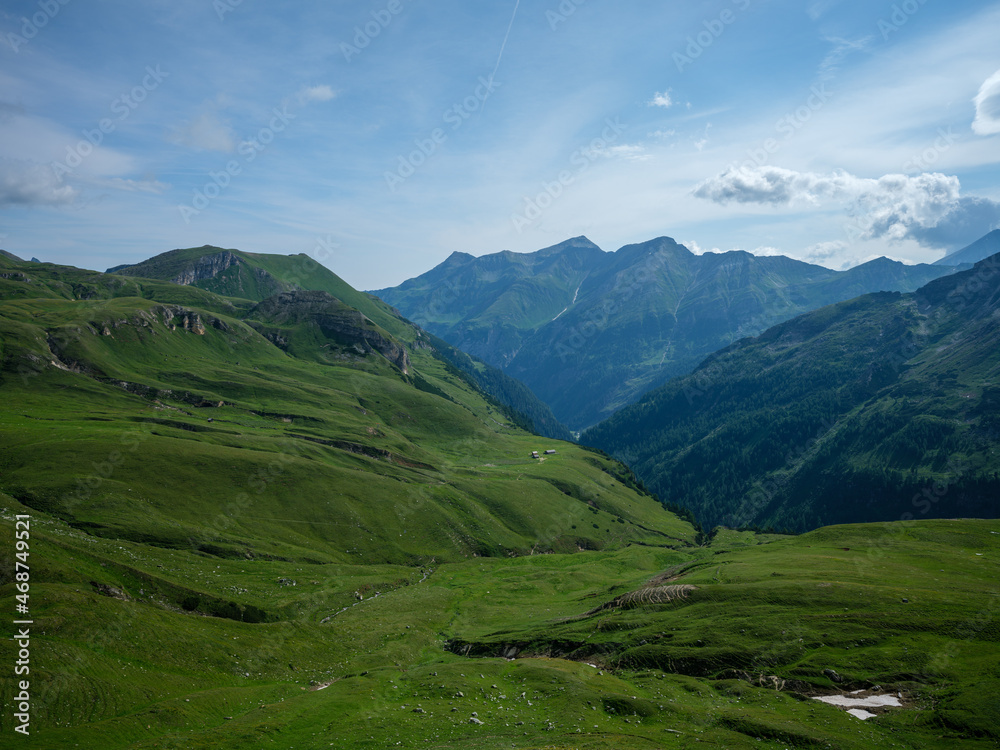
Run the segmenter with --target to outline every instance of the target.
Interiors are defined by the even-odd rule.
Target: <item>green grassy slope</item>
[[[516,427],[431,348],[414,347],[406,365],[383,357],[402,351],[401,343],[380,327],[359,321],[347,341],[339,336],[350,309],[326,296],[332,328],[302,316],[251,311],[248,319],[285,350],[239,319],[131,296],[106,300],[16,299],[0,302],[4,401],[0,430],[4,444],[4,489],[36,509],[55,513],[81,527],[169,547],[195,545],[217,554],[401,562],[476,554],[506,554],[542,548],[597,548],[634,540],[678,542],[694,533],[648,498],[637,497],[613,477],[615,464],[566,443],[555,458],[533,461],[530,452],[547,445]],[[386,343],[380,352],[357,343],[365,336]],[[572,526],[596,512],[605,524]],[[205,533],[206,519],[223,527]]]
[[[304,750],[333,747],[604,748],[694,747],[985,748],[997,745],[1000,651],[997,522],[945,521],[830,528],[795,538],[720,538],[703,550],[638,546],[597,552],[475,559],[419,566],[209,558],[202,554],[91,536],[3,495],[2,544],[13,545],[13,513],[32,515],[33,742],[10,747],[200,750],[271,746]],[[903,705],[865,723],[809,697],[874,688],[903,696]],[[664,581],[696,587],[683,599],[620,608],[603,606]],[[244,609],[245,621],[192,614],[194,601],[223,613],[235,599]],[[11,705],[12,680],[0,677],[2,704]],[[3,584],[3,607],[12,607],[12,584]]]
[[[31,737],[24,739],[9,728],[17,689],[10,669],[0,673],[4,747],[105,750],[434,747],[491,750],[498,747],[622,749],[664,747],[986,748],[997,743],[997,522],[934,522],[826,529],[796,539],[721,531],[706,548],[694,546],[695,529],[636,491],[625,467],[579,446],[540,439],[507,423],[502,412],[429,347],[412,346],[405,369],[352,338],[357,330],[378,332],[386,352],[401,338],[375,322],[340,330],[351,312],[321,296],[292,294],[251,311],[206,292],[207,306],[160,302],[153,285],[135,278],[137,296],[115,295],[117,281],[52,266],[20,269],[0,310],[0,611],[26,601],[31,619]],[[808,697],[835,689],[823,669],[844,675],[839,690],[881,686],[904,694],[906,707],[864,723]],[[17,601],[15,529],[18,515],[29,517],[29,595]],[[698,587],[679,600],[653,605],[644,589],[667,580]],[[559,452],[538,462],[527,458],[531,450],[553,447]],[[15,643],[5,639],[0,656],[13,665]],[[333,321],[302,317],[313,303]],[[29,283],[41,291],[42,298],[15,292]],[[640,606],[606,606],[639,598]]]
[[[703,525],[770,525],[801,530],[832,523],[942,517],[995,517],[1000,511],[1000,461],[997,456],[1000,360],[997,317],[1000,306],[1000,258],[995,257],[969,270],[931,282],[913,295],[873,294],[796,318],[708,358],[692,375],[674,380],[587,433],[581,439],[627,461],[646,484],[665,499],[692,509]]]
[[[236,304],[244,308],[281,292],[307,290],[326,292],[367,317],[406,345],[425,346],[429,340],[416,328],[380,299],[356,290],[323,265],[303,254],[288,256],[253,253],[206,246],[202,247],[170,251],[138,264],[108,270],[118,276],[178,281],[186,285],[182,288],[207,290],[236,299]],[[537,433],[557,439],[570,440],[571,434],[552,414],[551,410],[521,383],[482,362],[474,362],[466,355],[438,339],[432,345],[476,385],[510,410],[517,421]]]
[[[328,292],[346,304],[360,311],[393,334],[404,338],[413,336],[413,328],[379,300],[356,290],[327,268],[305,254],[288,256],[254,253],[208,246],[197,248],[181,249],[166,252],[138,264],[108,269],[112,275],[174,281],[186,274],[192,274],[181,283],[207,290],[223,296],[246,299],[259,302],[279,292],[300,289]],[[220,263],[216,260],[223,256],[228,257]]]

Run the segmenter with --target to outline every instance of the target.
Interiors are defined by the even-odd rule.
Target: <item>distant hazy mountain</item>
[[[135,265],[125,265],[108,269],[108,273],[120,276],[156,279],[201,289],[231,298],[260,302],[275,295],[302,290],[325,292],[344,304],[360,312],[386,331],[396,336],[403,336],[410,326],[378,299],[356,290],[326,267],[304,254],[289,256],[253,253],[210,246],[169,251]],[[571,433],[553,415],[549,407],[538,399],[526,386],[491,366],[452,349],[450,344],[437,339],[434,346],[443,357],[490,396],[512,411],[512,415],[522,426],[545,436],[560,439],[571,439]]]
[[[582,441],[624,459],[651,490],[694,511],[704,526],[752,524],[802,530],[835,523],[933,518],[1000,516],[1000,254],[968,270],[931,282],[913,294],[879,293],[827,307],[773,327],[757,338],[748,338],[706,359],[694,373],[671,381],[582,435]]]
[[[696,255],[670,238],[660,238],[607,253],[582,236],[529,255],[506,252],[478,257],[457,252],[432,270],[397,287],[372,292],[433,333],[523,381],[550,406],[558,419],[576,430],[595,424],[668,378],[688,372],[709,353],[801,313],[873,291],[910,291],[956,269],[926,265],[908,266],[882,258],[841,273],[785,257],[758,257],[745,252]]]
[[[935,262],[934,265],[949,266],[956,266],[968,263],[973,264],[1000,252],[1000,230],[994,230],[970,245],[947,256]]]

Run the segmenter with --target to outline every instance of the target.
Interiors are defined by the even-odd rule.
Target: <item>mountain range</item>
[[[410,330],[411,326],[402,324],[398,315],[376,299],[354,289],[334,273],[307,255],[286,256],[270,255],[204,246],[167,252],[137,264],[112,267],[106,273],[122,276],[154,279],[205,290],[234,298],[258,302],[277,294],[299,290],[325,291],[396,334]],[[432,343],[438,353],[476,382],[479,387],[506,407],[521,426],[556,439],[572,439],[569,431],[552,415],[551,410],[521,383],[500,371],[438,339]],[[422,341],[432,341],[425,333]]]
[[[0,673],[0,693],[12,746],[93,750],[278,748],[577,747],[612,750],[711,745],[729,748],[835,747],[847,750],[997,746],[997,521],[930,519],[824,528],[799,536],[719,529],[707,535],[657,502],[626,467],[599,450],[532,434],[514,408],[494,399],[480,381],[515,399],[516,386],[306,259],[206,248],[171,252],[109,274],[0,256],[0,550],[0,607],[24,620],[12,647],[31,670]],[[984,266],[973,275],[944,277],[915,295],[877,295],[781,324],[773,347],[794,357],[794,341],[813,346],[816,391],[830,390],[823,377],[846,376],[855,393],[874,386],[845,367],[826,373],[831,353],[856,364],[867,361],[855,349],[870,316],[886,340],[913,328],[923,361],[882,357],[871,378],[890,387],[896,362],[926,376],[894,399],[935,415],[950,409],[960,416],[909,436],[927,442],[952,429],[942,446],[979,467],[965,437],[990,430],[995,404],[979,392],[963,373],[990,374],[996,329]],[[818,699],[875,701],[866,722]],[[715,398],[711,377],[696,382],[704,402]]]
[[[997,517],[1000,507],[1000,254],[969,269],[928,283],[914,293],[875,293],[808,313],[732,345],[707,358],[693,373],[669,382],[585,433],[580,440],[622,458],[663,499],[689,507],[704,526],[775,526],[799,531],[836,523],[950,517]]]
[[[584,237],[579,237],[528,255],[505,252],[476,257],[456,252],[435,268],[396,287],[371,292],[432,333],[525,383],[553,412],[557,419],[576,431],[594,425],[670,378],[688,373],[710,353],[808,311],[874,291],[911,292],[931,280],[956,271],[953,266],[907,265],[881,258],[841,272],[780,256],[762,258],[742,251],[696,255],[666,236],[606,253]]]

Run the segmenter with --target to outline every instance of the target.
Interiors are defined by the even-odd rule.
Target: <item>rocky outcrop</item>
[[[241,259],[230,251],[224,251],[219,253],[198,258],[193,265],[186,269],[175,277],[171,282],[183,285],[190,285],[205,279],[213,279],[234,265],[240,265]]]
[[[409,374],[410,362],[408,353],[403,345],[357,310],[345,304],[328,293],[320,291],[296,291],[277,294],[258,304],[248,316],[248,322],[264,323],[284,328],[299,324],[318,326],[324,337],[346,348],[351,348],[363,355],[378,352],[405,374]],[[259,327],[260,332],[277,345],[288,344],[288,335],[285,330],[277,331]]]
[[[192,332],[199,335],[205,335],[205,328],[200,314],[194,311],[178,307],[163,307],[155,310],[162,314],[164,324],[171,330],[175,330],[179,328],[183,330]]]

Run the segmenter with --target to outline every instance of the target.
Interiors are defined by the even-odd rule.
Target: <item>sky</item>
[[[531,252],[583,234],[607,251],[666,235],[699,252],[739,249],[763,255],[782,254],[840,270],[883,255],[909,263],[932,262],[1000,226],[1000,2],[924,0],[716,0],[681,2],[574,0],[517,0],[474,3],[451,0],[90,0],[6,0],[0,12],[0,247],[19,256],[101,270],[177,248],[210,245],[256,252],[312,255],[360,290],[389,287],[427,271],[453,253]]]

